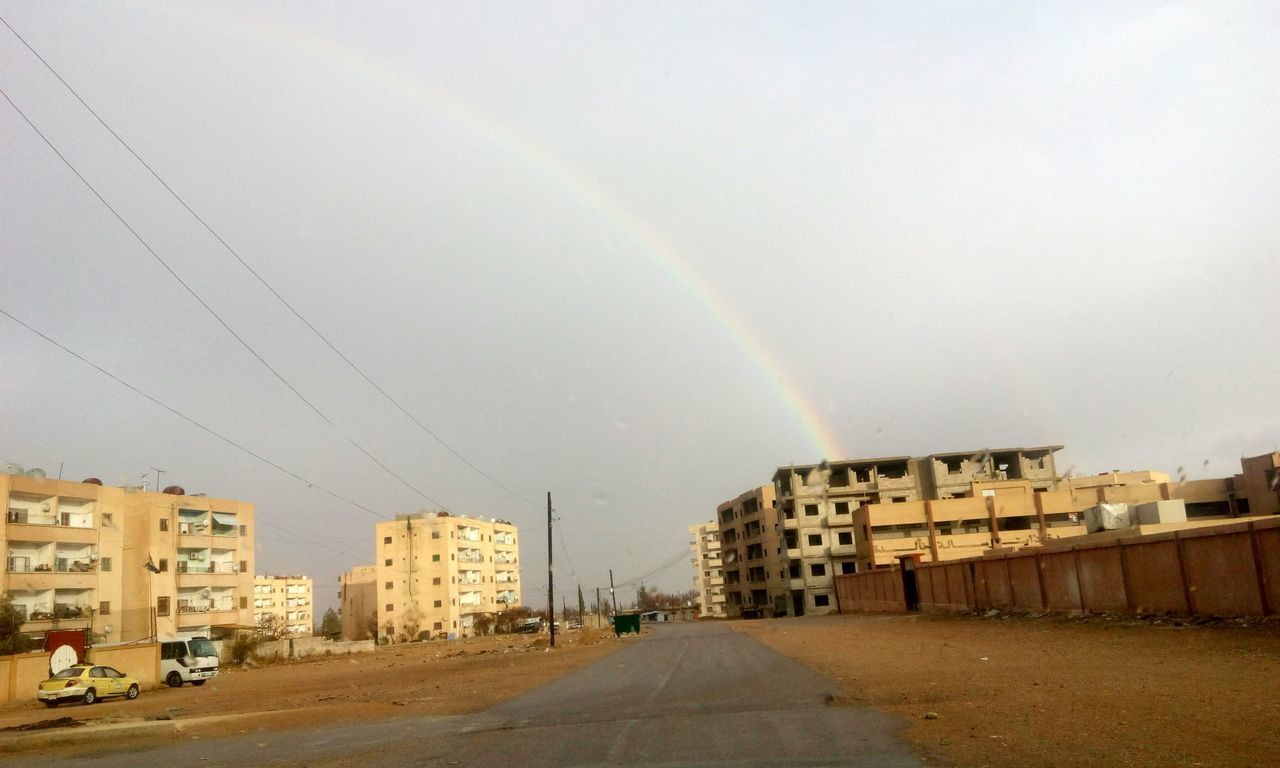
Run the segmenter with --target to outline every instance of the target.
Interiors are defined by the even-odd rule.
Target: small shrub
[[[258,638],[245,634],[240,634],[232,642],[230,648],[230,654],[232,663],[236,665],[240,665],[251,659],[255,654],[258,644]]]

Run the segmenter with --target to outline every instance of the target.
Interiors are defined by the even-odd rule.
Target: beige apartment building
[[[227,637],[240,628],[252,628],[254,507],[246,502],[184,494],[181,488],[169,487],[164,494],[124,487],[106,487],[95,479],[78,482],[48,479],[35,469],[31,474],[0,474],[0,493],[6,509],[0,540],[6,559],[0,590],[7,592],[27,619],[21,631],[37,636],[58,629],[88,629],[99,643],[130,642],[156,637]]]
[[[313,614],[313,579],[299,575],[261,575],[254,578],[254,622],[261,627],[267,617],[274,616],[287,634],[293,636],[310,636],[314,633]]]
[[[373,565],[356,566],[351,572],[339,576],[340,588],[339,596],[343,640],[364,640],[374,638],[377,633],[378,622],[377,609],[377,587],[378,567]]]
[[[690,526],[688,530],[692,538],[691,547],[693,556],[691,561],[694,571],[694,581],[703,617],[720,618],[726,617],[723,568],[722,564],[720,538],[717,523],[713,521],[699,525]]]
[[[765,484],[747,491],[717,506],[716,518],[720,532],[721,555],[724,573],[725,607],[727,616],[779,615],[786,612],[784,604],[788,585],[787,558],[783,551],[783,532],[778,524],[779,512],[775,504],[775,488]],[[789,541],[786,547],[795,552],[800,545]]]
[[[1225,521],[1249,519],[1280,513],[1280,489],[1275,488],[1276,469],[1280,468],[1280,452],[1242,459],[1242,472],[1235,477],[1177,482],[1157,471],[1113,472],[1061,480],[1056,489],[1040,489],[1023,480],[972,481],[970,494],[947,499],[895,504],[867,504],[854,511],[848,523],[832,528],[841,541],[852,541],[857,570],[891,567],[904,555],[919,555],[922,561],[938,561],[976,557],[992,550],[1053,545],[1067,538],[1086,535],[1085,512],[1102,502],[1127,504],[1138,514],[1138,524],[1124,533],[1128,535],[1219,525]]]
[[[400,516],[376,526],[377,576],[376,624],[379,637],[395,642],[429,638],[462,637],[476,635],[479,624],[520,603],[517,529],[510,522],[449,515],[443,512],[426,512]]]

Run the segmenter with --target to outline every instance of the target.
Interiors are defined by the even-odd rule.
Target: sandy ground
[[[629,638],[616,639],[610,632],[587,631],[558,634],[556,650],[548,650],[546,636],[512,635],[394,646],[369,653],[327,657],[248,669],[226,669],[202,687],[187,686],[144,692],[135,702],[113,699],[89,706],[71,703],[51,710],[32,699],[0,706],[0,752],[46,750],[80,729],[73,727],[47,730],[48,740],[27,736],[14,740],[4,729],[66,717],[87,725],[134,724],[172,720],[180,732],[198,732],[202,737],[317,724],[350,719],[371,719],[412,714],[439,715],[474,712],[525,692],[567,672],[594,661],[621,647]],[[110,736],[114,746],[137,746],[149,739],[172,739],[172,727],[141,729],[133,727]],[[219,720],[194,720],[211,716],[232,716]]]
[[[871,615],[733,622],[731,626],[842,682],[850,704],[868,704],[907,719],[906,733],[926,763],[959,766],[1071,766],[1280,766],[1280,626],[1232,623],[1192,626],[1167,620],[1157,623],[1136,620],[946,616],[895,616]]]

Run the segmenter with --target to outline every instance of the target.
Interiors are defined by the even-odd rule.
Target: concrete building
[[[253,625],[251,607],[254,528],[254,505],[245,502],[186,494],[175,486],[160,494],[133,488],[105,487],[97,479],[75,482],[19,474],[0,474],[0,493],[7,511],[0,532],[0,547],[5,551],[5,569],[0,589],[8,593],[27,618],[23,631],[36,636],[53,629],[91,629],[96,643],[129,642],[171,636],[222,638]]]
[[[366,640],[376,636],[378,624],[377,607],[377,585],[378,567],[371,565],[355,567],[352,571],[339,577],[340,585],[340,611],[342,626],[342,637],[346,640]]]
[[[725,608],[728,616],[784,615],[788,612],[785,603],[790,576],[788,572],[789,560],[783,550],[783,532],[779,525],[779,511],[775,504],[774,486],[766,485],[757,487],[719,505],[716,512],[719,530],[724,574]],[[788,539],[787,550],[798,554],[800,543]]]
[[[702,617],[721,618],[726,616],[725,607],[724,578],[722,565],[720,537],[716,521],[690,527],[692,558],[691,563],[693,567],[695,588],[699,596]]]
[[[313,579],[299,575],[261,575],[254,578],[254,622],[260,626],[266,617],[274,616],[290,636],[310,636],[314,633],[313,614]]]
[[[377,525],[377,585],[376,618],[379,637],[398,642],[424,638],[473,635],[487,618],[520,604],[517,529],[510,522],[455,516],[443,512],[404,515]]]

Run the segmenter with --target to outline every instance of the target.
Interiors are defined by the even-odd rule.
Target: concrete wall
[[[372,652],[376,651],[376,642],[371,639],[355,641],[334,641],[320,637],[300,637],[263,642],[258,645],[254,653],[257,658],[267,660],[299,659],[312,656],[339,655]],[[230,651],[232,643],[219,641],[214,643],[222,663],[231,663]]]
[[[110,647],[90,647],[87,656],[91,663],[110,666],[131,677],[138,679],[143,690],[153,690],[159,687],[160,645],[156,644],[125,645]]]
[[[48,678],[50,653],[40,652],[0,657],[0,701],[14,701],[28,699],[34,700],[39,683]]]
[[[1280,614],[1280,519],[1265,519],[1256,521],[1187,529],[1176,532],[1092,542],[1085,539],[1070,547],[1038,548],[967,560],[919,564],[916,568],[922,611],[960,611],[994,609],[1035,612],[1163,614],[1194,616],[1258,616]],[[900,573],[896,568],[836,577],[841,612],[905,610]]]

